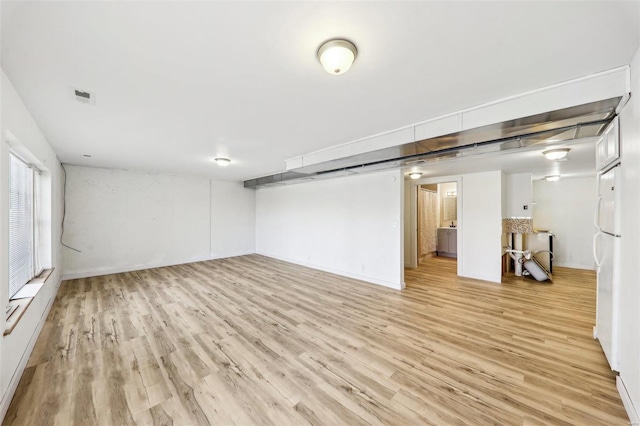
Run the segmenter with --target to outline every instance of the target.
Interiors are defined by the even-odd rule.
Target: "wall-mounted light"
[[[552,175],[548,176],[545,176],[545,180],[550,181],[552,182],[557,181],[560,179],[560,175]]]
[[[218,157],[220,158],[215,158],[215,162],[220,166],[225,167],[229,165],[231,161],[229,160],[231,159],[226,158]]]
[[[422,173],[420,172],[412,172],[411,174],[410,172],[408,176],[411,177],[409,178],[415,180],[420,178],[422,175]]]
[[[346,73],[350,68],[357,56],[357,50],[355,45],[348,40],[340,39],[332,39],[322,44],[319,48],[317,54],[318,59],[326,71],[333,75],[338,75]]]
[[[559,149],[554,149],[548,150],[543,152],[543,154],[547,159],[552,160],[558,160],[566,157],[568,153],[571,150],[568,148],[557,148]]]

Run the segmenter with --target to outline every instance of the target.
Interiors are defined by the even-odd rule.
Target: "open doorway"
[[[418,185],[417,202],[417,251],[419,264],[427,263],[434,258],[446,258],[451,262],[456,262],[457,256],[457,218],[457,182],[444,182],[440,183]]]
[[[418,186],[418,201],[417,206],[418,210],[417,214],[418,220],[417,233],[418,231],[417,239],[418,245],[417,249],[418,253],[418,263],[422,262],[427,256],[433,256],[437,248],[437,232],[439,225],[439,205],[437,184],[428,184]]]
[[[445,276],[462,274],[464,261],[462,204],[463,194],[462,176],[452,175],[436,177],[427,177],[419,179],[405,179],[405,227],[404,250],[405,268],[418,268]]]

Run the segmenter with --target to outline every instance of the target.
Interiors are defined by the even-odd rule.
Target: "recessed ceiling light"
[[[545,180],[550,181],[552,182],[557,181],[560,179],[560,175],[550,175],[552,176],[547,176],[546,175]]]
[[[571,150],[568,148],[557,148],[559,149],[555,149],[544,151],[543,154],[547,159],[552,160],[558,160],[566,157],[568,153]]]
[[[340,39],[332,39],[322,44],[318,50],[317,55],[320,62],[325,70],[332,75],[338,75],[346,73],[349,70],[357,55],[357,50],[355,45],[348,40]]]
[[[420,172],[413,172],[408,175],[411,179],[415,180],[420,178],[422,175],[422,173]]]
[[[225,167],[229,165],[231,161],[229,160],[231,159],[226,158],[218,157],[220,158],[215,158],[215,162],[220,166]]]

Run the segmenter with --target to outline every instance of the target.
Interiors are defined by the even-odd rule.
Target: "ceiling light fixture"
[[[422,173],[418,172],[413,172],[408,175],[413,180],[419,179],[422,175]]]
[[[215,162],[220,166],[225,167],[229,165],[231,161],[229,160],[231,159],[226,158],[218,157],[220,158],[215,158]]]
[[[567,155],[570,150],[569,148],[559,148],[557,149],[553,149],[545,151],[543,153],[547,159],[552,160],[558,160],[563,158],[567,156]]]
[[[327,41],[320,46],[317,53],[318,60],[329,74],[336,75],[344,74],[348,71],[355,60],[357,55],[357,50],[355,45],[350,41],[342,39],[333,39]]]
[[[553,182],[558,181],[560,179],[560,175],[550,175],[552,176],[547,176],[546,175],[545,180]]]

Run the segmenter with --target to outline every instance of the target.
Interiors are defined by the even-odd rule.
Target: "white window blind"
[[[20,290],[25,284],[35,276],[34,253],[35,224],[34,219],[34,170],[11,153],[10,158],[10,206],[9,223],[10,227],[9,238],[9,293],[10,297]]]
[[[33,233],[33,266],[34,276],[39,275],[43,270],[41,259],[41,228],[40,223],[41,213],[40,209],[41,191],[41,182],[39,178],[40,174],[39,169],[32,169],[33,187]]]

